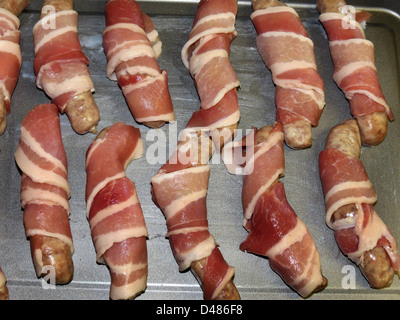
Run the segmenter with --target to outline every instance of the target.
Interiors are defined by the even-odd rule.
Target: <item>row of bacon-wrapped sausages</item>
[[[200,99],[200,109],[194,112],[182,133],[174,153],[151,179],[151,197],[165,216],[170,246],[180,271],[190,269],[201,284],[205,299],[240,300],[239,291],[233,281],[235,269],[227,263],[208,227],[206,199],[210,172],[209,161],[214,152],[220,152],[229,173],[243,175],[242,199],[244,220],[243,225],[249,234],[240,246],[240,250],[267,257],[270,265],[292,289],[305,298],[325,288],[329,282],[322,274],[320,256],[309,231],[287,201],[284,184],[279,179],[285,175],[284,143],[294,149],[311,147],[311,128],[317,126],[325,104],[324,84],[317,70],[313,45],[295,9],[275,0],[254,0],[251,18],[257,32],[257,47],[275,82],[276,123],[255,129],[241,140],[234,140],[240,117],[238,97],[239,80],[229,58],[231,43],[237,35],[235,23],[238,8],[236,0],[200,0],[189,37],[182,50],[182,61],[194,80]],[[77,15],[71,0],[47,0],[43,3],[41,19],[33,28],[36,83],[51,98],[52,103],[39,105],[29,111],[21,125],[21,138],[14,158],[22,173],[21,186],[21,203],[24,210],[24,224],[37,276],[43,276],[45,266],[53,266],[58,284],[66,284],[72,280],[74,268],[72,258],[74,249],[69,221],[69,199],[71,191],[68,181],[68,167],[60,126],[59,113],[66,113],[74,130],[79,134],[96,133],[100,115],[93,97],[94,88],[88,69],[88,60],[82,51],[77,33]],[[379,145],[386,136],[388,124],[394,117],[379,85],[372,42],[366,40],[360,23],[353,19],[351,29],[342,26],[344,1],[317,0],[321,21],[328,35],[330,49],[335,68],[334,79],[349,101],[353,118],[332,128],[319,158],[320,173],[326,204],[326,224],[333,229],[340,250],[359,266],[373,288],[389,287],[400,268],[400,259],[395,238],[374,210],[377,195],[359,158],[361,146]],[[132,299],[146,290],[148,272],[146,239],[148,232],[135,185],[126,175],[126,168],[132,160],[142,157],[143,145],[139,128],[119,122],[100,131],[86,153],[86,211],[98,262],[108,265],[111,277],[110,299]],[[156,59],[161,53],[161,42],[151,20],[134,0],[109,0],[105,7],[106,28],[103,33],[103,43],[107,61],[106,77],[119,83],[135,121],[157,129],[175,118],[166,70],[161,70]],[[18,15],[28,3],[23,0],[0,1],[1,28],[0,55],[10,59],[9,77],[2,77],[2,122],[5,130],[6,113],[10,111],[10,97],[17,81],[21,60],[19,49]],[[8,298],[5,278],[0,269],[0,297]],[[360,11],[355,17],[366,18]],[[47,27],[54,20],[56,28]]]

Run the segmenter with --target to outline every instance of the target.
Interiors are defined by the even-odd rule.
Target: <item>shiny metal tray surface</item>
[[[14,160],[14,153],[18,145],[21,123],[28,110],[38,104],[50,102],[45,94],[36,88],[33,67],[33,47],[32,28],[38,20],[41,1],[31,0],[31,4],[20,17],[22,34],[21,43],[23,63],[18,84],[12,99],[12,112],[8,118],[8,127],[0,141],[0,264],[7,278],[11,300],[54,299],[71,299],[108,300],[110,277],[107,267],[97,264],[85,210],[85,152],[95,137],[92,133],[82,136],[74,133],[65,114],[60,116],[64,143],[69,163],[69,179],[72,191],[70,220],[75,248],[73,257],[75,269],[74,278],[70,284],[50,289],[45,288],[35,274],[30,254],[29,242],[26,238],[22,219],[23,213],[20,207],[20,175]],[[379,290],[371,289],[357,267],[341,253],[335,241],[333,232],[325,225],[325,209],[318,169],[318,154],[323,149],[326,137],[331,127],[350,117],[348,103],[332,79],[333,67],[325,33],[319,21],[314,2],[307,1],[300,3],[287,3],[297,10],[314,44],[318,69],[325,83],[326,105],[318,127],[313,130],[313,146],[305,150],[293,150],[285,147],[286,173],[283,179],[289,203],[307,226],[320,253],[323,273],[330,283],[323,292],[312,295],[311,300],[326,299],[400,299],[400,282],[397,276],[390,288]],[[137,300],[177,299],[200,300],[204,297],[195,277],[189,272],[180,273],[166,238],[166,225],[162,212],[151,202],[150,179],[163,163],[150,164],[146,153],[153,144],[151,130],[133,120],[118,84],[106,78],[106,59],[102,45],[102,32],[104,28],[104,1],[92,0],[76,0],[75,8],[79,13],[79,35],[85,54],[89,57],[91,74],[96,89],[95,98],[101,113],[100,130],[118,121],[124,121],[140,128],[145,150],[143,158],[133,161],[127,168],[128,177],[135,182],[149,232],[148,247],[149,267],[148,288]],[[400,134],[400,18],[397,0],[381,2],[391,9],[373,6],[361,7],[374,13],[365,32],[376,48],[376,62],[383,90],[397,119],[390,124],[387,138],[381,145],[371,148],[363,148],[361,158],[378,193],[377,212],[400,242],[400,149],[398,141]],[[242,225],[242,212],[241,197],[242,177],[230,175],[222,163],[212,163],[207,201],[210,230],[215,237],[226,260],[236,268],[235,282],[243,300],[303,299],[284,284],[277,274],[270,269],[267,259],[240,251],[239,246],[247,234]],[[170,90],[177,118],[177,128],[166,124],[158,133],[177,139],[177,133],[184,128],[192,113],[199,109],[199,100],[192,78],[181,62],[180,51],[189,36],[198,1],[162,1],[140,1],[143,10],[151,15],[163,44],[163,52],[159,59],[160,67],[168,71]],[[241,112],[240,129],[263,126],[275,122],[274,87],[270,73],[261,60],[255,45],[256,33],[249,17],[251,10],[250,1],[239,1],[239,11],[236,26],[238,35],[232,44],[230,58],[240,80],[239,100]],[[172,149],[174,141],[168,140]]]

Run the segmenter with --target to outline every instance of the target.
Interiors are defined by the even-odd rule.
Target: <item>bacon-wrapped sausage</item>
[[[266,66],[271,70],[273,79],[276,86],[275,96],[276,110],[276,119],[283,124],[286,144],[292,148],[306,148],[312,146],[312,128],[318,125],[325,104],[324,83],[318,72],[314,52],[314,45],[295,10],[276,0],[252,0],[254,12],[250,15],[257,32],[257,48]]]
[[[46,275],[48,271],[45,267],[50,267],[54,268],[56,283],[63,284],[70,282],[73,276],[73,268],[72,255],[74,250],[69,221],[70,208],[69,207],[70,187],[68,182],[67,159],[62,140],[58,109],[54,104],[43,104],[35,107],[28,113],[22,122],[21,131],[21,136],[18,147],[15,153],[15,160],[22,172],[21,187],[21,204],[24,211],[23,217],[26,235],[30,239],[31,251],[37,277]]]
[[[119,299],[133,299],[146,289],[148,268],[146,239],[148,235],[143,214],[134,183],[126,177],[126,168],[131,161],[141,157],[143,152],[143,146],[139,129],[119,122],[101,131],[87,150],[86,160],[87,180],[86,189],[87,215],[90,225],[92,237],[97,255],[97,262],[107,264],[110,270],[111,276],[110,298],[114,300]]]
[[[190,71],[195,81],[201,102],[201,109],[192,115],[174,153],[151,180],[153,200],[162,211],[167,221],[169,243],[181,272],[190,268],[202,286],[205,300],[239,300],[240,296],[233,282],[234,268],[228,265],[216,244],[213,236],[209,233],[207,215],[206,198],[210,168],[207,164],[216,147],[219,151],[226,141],[232,137],[240,117],[237,94],[238,80],[228,58],[231,40],[236,36],[235,23],[237,4],[235,0],[200,0],[189,39],[181,51],[183,63]]]
[[[300,295],[305,298],[316,292],[323,290],[327,284],[327,279],[322,276],[320,259],[319,254],[312,238],[307,228],[294,211],[287,200],[283,183],[279,181],[285,172],[283,141],[284,141],[283,126],[277,121],[274,126],[266,126],[260,129],[254,129],[249,135],[239,141],[228,143],[225,147],[223,153],[224,160],[229,172],[236,174],[235,167],[240,164],[235,157],[244,153],[242,197],[244,216],[243,226],[249,233],[246,239],[240,246],[241,250],[267,257],[271,268],[280,275],[285,282]]]
[[[21,66],[21,52],[19,43],[20,39],[20,33],[19,28],[20,22],[18,17],[29,3],[29,0],[0,0],[0,61],[2,61],[0,72],[0,135],[4,133],[7,125],[7,116],[10,112],[10,100],[17,83]]]
[[[195,82],[201,104],[201,109],[194,113],[188,123],[186,127],[197,130],[204,129],[209,131],[218,150],[222,148],[223,143],[230,140],[240,118],[240,113],[238,104],[237,89],[240,85],[238,78],[229,60],[230,46],[232,41],[236,36],[235,24],[237,9],[237,0],[221,0],[215,1],[203,0],[199,3],[191,32],[188,40],[182,49],[181,54],[183,63],[189,70]]]
[[[8,289],[6,283],[6,278],[1,268],[0,269],[0,300],[8,300],[9,298],[9,294]]]
[[[213,152],[213,145],[209,137],[195,133],[186,136],[186,140],[182,140],[168,162],[162,166],[155,176],[151,178],[153,200],[165,215],[168,229],[167,235],[175,258],[179,266],[179,271],[184,271],[190,268],[202,286],[205,300],[236,300],[241,298],[232,280],[234,273],[234,268],[228,265],[217,246],[214,238],[209,232],[207,216],[206,199],[210,169],[207,163]]]
[[[136,121],[154,128],[160,127],[166,122],[176,120],[168,87],[168,79],[166,70],[161,71],[156,59],[161,50],[161,42],[157,40],[158,36],[151,19],[141,11],[139,4],[133,0],[109,0],[105,7],[106,27],[103,33],[103,43],[108,62],[107,69],[107,75],[109,79],[118,81],[132,113]]]
[[[79,134],[84,134],[88,132],[96,133],[96,127],[100,117],[98,108],[93,98],[94,86],[89,73],[87,57],[83,53],[77,32],[78,20],[78,13],[73,10],[73,0],[45,0],[43,4],[41,18],[33,28],[34,46],[35,55],[34,66],[37,87],[43,90],[51,98],[53,103],[58,107],[60,113],[66,113],[71,123],[72,128]]]
[[[369,16],[364,13],[358,11],[355,15],[355,19],[349,19],[351,13],[346,14],[343,10],[347,5],[345,1],[341,0],[317,0],[317,8],[321,14],[319,18],[325,29],[329,39],[329,45],[332,58],[334,65],[334,80],[349,101],[351,114],[355,117],[360,128],[361,139],[363,145],[370,146],[377,145],[383,141],[387,134],[388,124],[388,120],[393,121],[395,117],[386,101],[380,85],[374,55],[374,44],[365,38],[364,30],[359,22],[363,22]]]
[[[344,254],[357,264],[373,288],[381,288],[389,286],[393,281],[394,272],[400,272],[400,259],[396,241],[387,227],[374,210],[374,204],[378,198],[376,192],[359,157],[361,149],[361,140],[359,127],[354,119],[349,119],[331,129],[327,139],[325,148],[319,155],[320,174],[326,205],[326,222],[329,227],[334,230],[337,243]]]

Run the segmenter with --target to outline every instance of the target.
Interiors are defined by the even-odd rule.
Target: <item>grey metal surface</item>
[[[85,153],[95,136],[91,134],[80,136],[73,132],[66,116],[60,116],[64,142],[69,162],[69,179],[72,191],[70,220],[75,248],[73,259],[75,267],[74,279],[70,284],[52,289],[43,289],[41,280],[36,278],[30,255],[29,241],[26,240],[20,206],[20,174],[14,161],[14,153],[18,144],[22,119],[33,106],[50,101],[43,92],[36,88],[33,70],[33,48],[32,29],[39,17],[40,1],[33,0],[28,9],[20,16],[22,36],[21,42],[23,63],[18,85],[12,98],[12,112],[8,118],[8,127],[0,141],[0,264],[8,280],[10,299],[72,299],[107,300],[109,296],[109,273],[106,267],[95,262],[95,253],[85,212]],[[350,116],[347,101],[332,79],[333,68],[326,37],[313,2],[306,1],[302,3],[290,3],[298,12],[315,46],[318,69],[325,83],[326,105],[318,127],[313,130],[313,146],[306,150],[291,150],[285,146],[286,174],[283,180],[289,202],[308,228],[320,253],[323,273],[330,283],[323,292],[314,295],[309,299],[400,299],[400,281],[396,277],[391,287],[383,290],[371,289],[359,270],[338,249],[332,231],[325,224],[325,210],[318,170],[318,157],[330,128]],[[145,150],[144,157],[131,163],[127,170],[128,175],[136,184],[150,236],[148,240],[149,271],[147,291],[137,299],[202,299],[202,292],[191,272],[180,273],[165,236],[166,230],[165,220],[161,212],[152,202],[150,192],[150,179],[162,164],[150,164],[145,154],[154,143],[149,137],[150,130],[134,121],[117,84],[106,79],[106,59],[103,51],[101,34],[104,28],[104,1],[91,0],[82,1],[76,0],[76,8],[79,12],[79,34],[84,51],[90,61],[90,69],[96,89],[95,98],[101,113],[100,130],[118,121],[124,121],[141,129]],[[241,176],[231,176],[220,162],[211,165],[211,173],[207,201],[210,229],[228,263],[236,268],[235,282],[243,299],[302,299],[287,287],[278,275],[271,270],[266,259],[240,251],[239,246],[248,233],[242,228]],[[163,52],[159,60],[160,67],[168,71],[170,90],[176,112],[178,132],[184,128],[192,113],[199,108],[198,96],[192,79],[180,60],[180,51],[190,32],[198,1],[140,1],[142,6],[152,17],[163,43]],[[263,63],[255,46],[256,33],[249,17],[251,10],[250,1],[239,1],[239,12],[236,25],[238,36],[232,43],[231,60],[240,80],[239,100],[242,117],[238,128],[245,129],[272,124],[275,120],[274,89],[270,73]],[[388,137],[381,145],[371,148],[363,148],[361,157],[378,194],[377,211],[400,241],[399,195],[400,191],[400,148],[398,142],[400,135],[400,120],[396,119],[389,127]],[[395,116],[400,117],[400,71],[399,67],[400,29],[400,16],[394,11],[398,6],[397,1],[384,1],[390,9],[372,6],[367,8],[374,14],[366,30],[366,37],[375,43],[376,61],[383,90]],[[345,289],[346,279],[343,266],[355,271],[355,289]],[[174,133],[172,127],[167,125],[160,129],[167,136]]]

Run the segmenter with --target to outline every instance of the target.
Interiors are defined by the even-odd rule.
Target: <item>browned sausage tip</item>
[[[55,284],[68,284],[72,279],[74,270],[71,251],[69,246],[65,243],[57,238],[39,235],[30,236],[31,251],[36,271],[38,277],[45,276],[47,273],[43,271],[43,266],[50,266],[54,268],[55,274]]]

